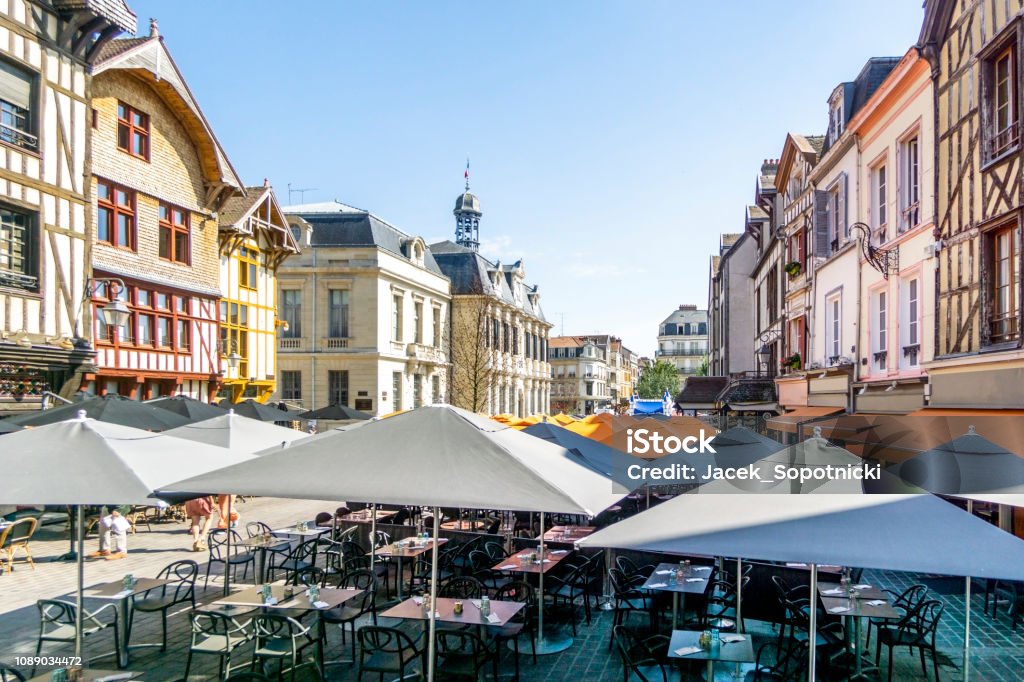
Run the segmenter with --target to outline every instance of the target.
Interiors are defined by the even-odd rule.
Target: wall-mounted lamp
[[[287,320],[275,319],[275,328],[280,328],[284,331],[289,332],[290,326]]]
[[[127,291],[127,287],[121,278],[88,278],[85,297],[88,298],[93,289],[93,284],[102,283],[107,285],[108,289],[107,295],[108,301],[100,310],[105,326],[113,328],[119,328],[128,322],[130,315],[130,310],[124,302],[117,297],[119,291]],[[116,288],[112,292],[108,290],[112,285]]]
[[[237,352],[233,351],[228,355],[226,359],[228,365],[230,369],[238,369],[240,362],[242,358]]]

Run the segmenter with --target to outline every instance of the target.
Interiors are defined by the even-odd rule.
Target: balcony
[[[702,357],[708,354],[708,350],[700,350],[681,349],[677,350],[656,350],[656,357]]]
[[[328,350],[336,350],[347,349],[349,346],[349,337],[328,337],[323,340],[323,347]]]
[[[278,346],[280,350],[302,350],[304,343],[302,337],[279,337],[278,342]]]
[[[406,348],[406,356],[416,361],[431,364],[443,364],[446,360],[441,350],[429,345],[414,343],[409,343]]]
[[[914,366],[918,365],[918,358],[920,351],[920,344],[913,344],[911,345],[903,346],[902,350],[904,359],[906,360],[908,366]]]
[[[1017,122],[1013,122],[1009,126],[998,132],[994,130],[994,124],[990,129],[986,131],[985,152],[985,162],[991,161],[1016,148],[1019,142],[1019,130]]]

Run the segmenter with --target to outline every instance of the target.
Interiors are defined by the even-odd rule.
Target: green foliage
[[[640,398],[647,399],[661,399],[666,391],[674,398],[680,388],[680,380],[678,372],[673,364],[665,361],[659,361],[643,368],[636,386],[636,391]]]

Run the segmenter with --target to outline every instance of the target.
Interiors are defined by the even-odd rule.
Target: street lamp
[[[772,353],[771,347],[765,342],[756,353],[758,360],[758,376],[761,376],[761,366],[768,367]]]
[[[113,299],[101,308],[101,313],[106,326],[112,328],[119,328],[127,323],[130,315],[130,311],[123,301],[119,299]]]
[[[241,356],[237,352],[233,351],[226,357],[229,369],[238,369],[241,360]]]

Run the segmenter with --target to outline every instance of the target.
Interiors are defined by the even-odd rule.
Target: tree
[[[579,409],[579,401],[578,380],[574,376],[556,379],[551,385],[550,407],[553,412],[563,412],[569,414],[576,413]]]
[[[640,398],[647,399],[661,399],[667,389],[670,396],[674,396],[678,393],[680,386],[678,371],[673,364],[665,361],[657,361],[656,363],[647,365],[642,369],[635,389]]]
[[[488,407],[488,401],[497,377],[497,373],[491,348],[492,344],[490,304],[487,297],[482,294],[453,297],[448,347],[450,364],[449,397],[451,404],[474,412],[485,412]]]
[[[698,368],[696,374],[698,376],[709,376],[710,365],[709,363],[709,359],[706,355]]]

